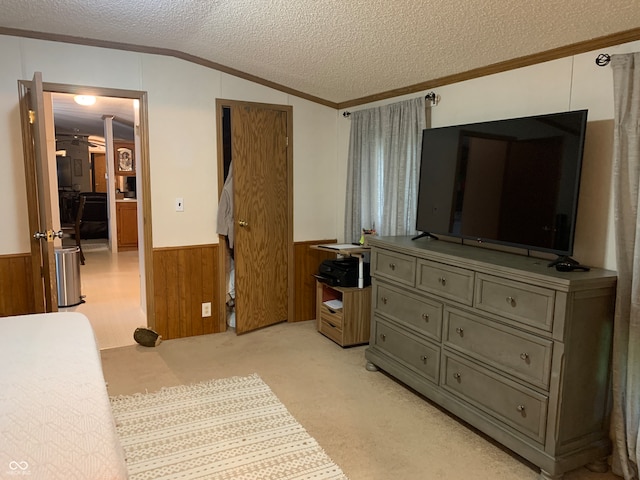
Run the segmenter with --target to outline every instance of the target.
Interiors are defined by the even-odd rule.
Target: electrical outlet
[[[202,303],[202,317],[210,317],[211,315],[211,302],[206,302]]]
[[[175,199],[175,208],[176,212],[183,212],[184,210],[184,205],[183,198],[179,197]]]

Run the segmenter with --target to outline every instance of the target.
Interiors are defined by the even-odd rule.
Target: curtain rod
[[[607,65],[610,63],[611,57],[610,55],[606,53],[602,53],[597,56],[595,62],[597,65],[602,67]]]
[[[438,96],[433,92],[434,91],[430,92],[425,95],[425,99],[430,101],[431,102],[431,106],[436,106],[438,102]],[[351,114],[352,113],[348,111],[344,111],[346,112],[343,112],[343,117],[348,118]]]

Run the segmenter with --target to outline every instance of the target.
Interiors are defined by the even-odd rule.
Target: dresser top
[[[424,237],[413,241],[411,236],[391,236],[389,237],[371,237],[367,239],[368,246],[386,249],[433,261],[437,261],[490,274],[502,274],[510,276],[515,279],[546,284],[550,287],[565,289],[580,288],[600,283],[604,286],[610,286],[616,283],[617,276],[616,272],[593,267],[588,271],[559,272],[553,267],[548,266],[551,260],[458,243]]]

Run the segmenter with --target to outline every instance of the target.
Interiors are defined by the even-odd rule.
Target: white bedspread
[[[90,323],[84,315],[77,313],[51,313],[0,318],[0,478],[65,479],[124,479],[128,477],[122,449],[118,438],[102,371],[100,355]]]

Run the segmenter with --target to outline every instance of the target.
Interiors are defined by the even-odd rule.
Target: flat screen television
[[[485,242],[556,254],[560,257],[572,256],[587,117],[587,110],[566,112],[428,129],[423,132],[416,229],[426,235],[442,235],[481,242]]]

